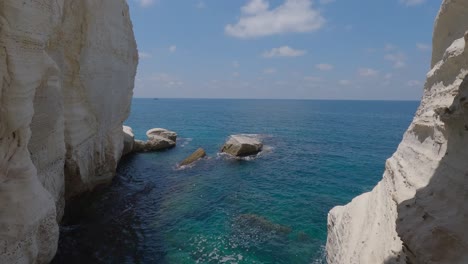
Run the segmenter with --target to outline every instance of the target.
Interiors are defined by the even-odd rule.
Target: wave
[[[236,134],[239,135],[247,137],[250,137],[261,141],[268,138],[272,138],[274,136],[270,134]]]
[[[180,144],[181,142],[180,147],[183,148],[190,144],[193,140],[193,138],[181,138],[177,139]]]
[[[326,261],[326,250],[325,246],[322,245],[320,248],[320,252],[319,253],[320,255],[321,256],[316,259],[312,261],[312,264],[324,264],[328,263]]]

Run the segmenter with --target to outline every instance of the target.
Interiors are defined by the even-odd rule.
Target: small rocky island
[[[221,152],[229,154],[236,157],[243,157],[255,155],[262,151],[263,145],[261,141],[252,136],[246,135],[232,135],[224,145],[221,150]]]
[[[146,152],[161,151],[166,150],[172,148],[176,146],[177,133],[166,129],[160,128],[156,128],[148,130],[146,134],[148,138],[147,141],[137,140],[135,138],[133,132],[131,128],[127,126],[123,126],[123,131],[125,135],[124,140],[124,154],[127,154],[139,152]]]
[[[205,157],[206,155],[206,153],[204,149],[203,148],[199,148],[192,154],[184,160],[178,165],[179,167],[186,166],[192,164],[201,159]]]

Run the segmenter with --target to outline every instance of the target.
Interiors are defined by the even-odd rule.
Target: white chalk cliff
[[[122,123],[128,116],[132,96],[138,56],[127,4],[125,0],[71,0],[37,1],[0,0],[0,263],[48,263],[55,255],[58,239],[58,222],[62,215],[66,198],[92,188],[97,184],[111,180],[123,150],[123,138]]]
[[[373,190],[354,199],[349,205],[332,208],[328,218],[327,260],[329,264],[404,263],[431,263],[446,264],[468,263],[468,182],[468,44],[468,35],[463,35],[468,29],[468,0],[444,0],[437,19],[434,32],[432,69],[427,76],[422,101],[414,119],[396,152],[387,162],[383,179]]]

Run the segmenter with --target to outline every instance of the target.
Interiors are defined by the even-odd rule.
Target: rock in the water
[[[160,136],[171,140],[175,142],[176,142],[177,137],[177,133],[163,128],[154,128],[149,130],[148,130],[146,134],[149,140],[150,140],[155,136]]]
[[[263,144],[258,140],[252,137],[243,135],[232,135],[224,145],[221,151],[237,157],[243,157],[257,154],[262,150]]]
[[[202,148],[200,148],[197,150],[187,158],[178,165],[181,166],[185,166],[191,164],[200,159],[206,156],[206,153],[204,149]]]
[[[134,142],[133,148],[132,152],[137,152],[135,153],[141,152],[145,152],[146,141],[139,140],[135,139]]]
[[[148,139],[147,141],[135,140],[134,141],[132,152],[147,152],[160,151],[168,149],[175,147],[176,143],[175,141],[177,137],[176,133],[168,130],[159,128],[155,128],[148,131],[147,133]]]
[[[132,152],[134,148],[134,141],[135,141],[133,132],[131,127],[125,126],[123,126],[124,138],[124,142],[123,155],[126,155]]]
[[[134,145],[133,152],[149,152],[166,150],[175,147],[176,143],[173,141],[169,139],[159,136],[154,135],[151,139],[147,141],[135,140]]]
[[[273,233],[281,235],[287,235],[293,231],[290,227],[274,223],[261,216],[253,214],[242,214],[237,217],[234,224],[244,232],[259,234]]]
[[[157,136],[153,135],[150,140],[149,139],[146,143],[146,149],[148,149],[150,151],[156,151],[168,149],[173,147],[177,144],[174,141],[167,138],[161,136]]]

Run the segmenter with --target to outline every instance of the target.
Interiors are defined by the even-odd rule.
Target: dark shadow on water
[[[437,127],[433,130],[443,133],[447,140],[447,150],[426,187],[417,190],[415,197],[402,203],[397,206],[398,216],[396,223],[397,231],[403,242],[403,250],[394,257],[386,261],[385,264],[404,263],[410,264],[423,263],[468,263],[468,245],[464,244],[468,236],[468,203],[465,203],[468,199],[468,105],[466,101],[468,97],[468,76],[460,86],[459,94],[450,108],[437,110],[446,127]]]
[[[52,262],[53,264],[68,263],[141,263],[142,249],[140,245],[144,238],[144,233],[141,227],[141,219],[139,219],[137,211],[139,206],[139,202],[142,197],[146,196],[155,189],[154,183],[132,184],[132,176],[128,173],[131,169],[130,164],[135,162],[138,157],[135,156],[123,159],[119,167],[117,175],[110,185],[98,187],[90,193],[86,193],[67,202],[64,218],[60,226],[60,235],[58,253]]]

